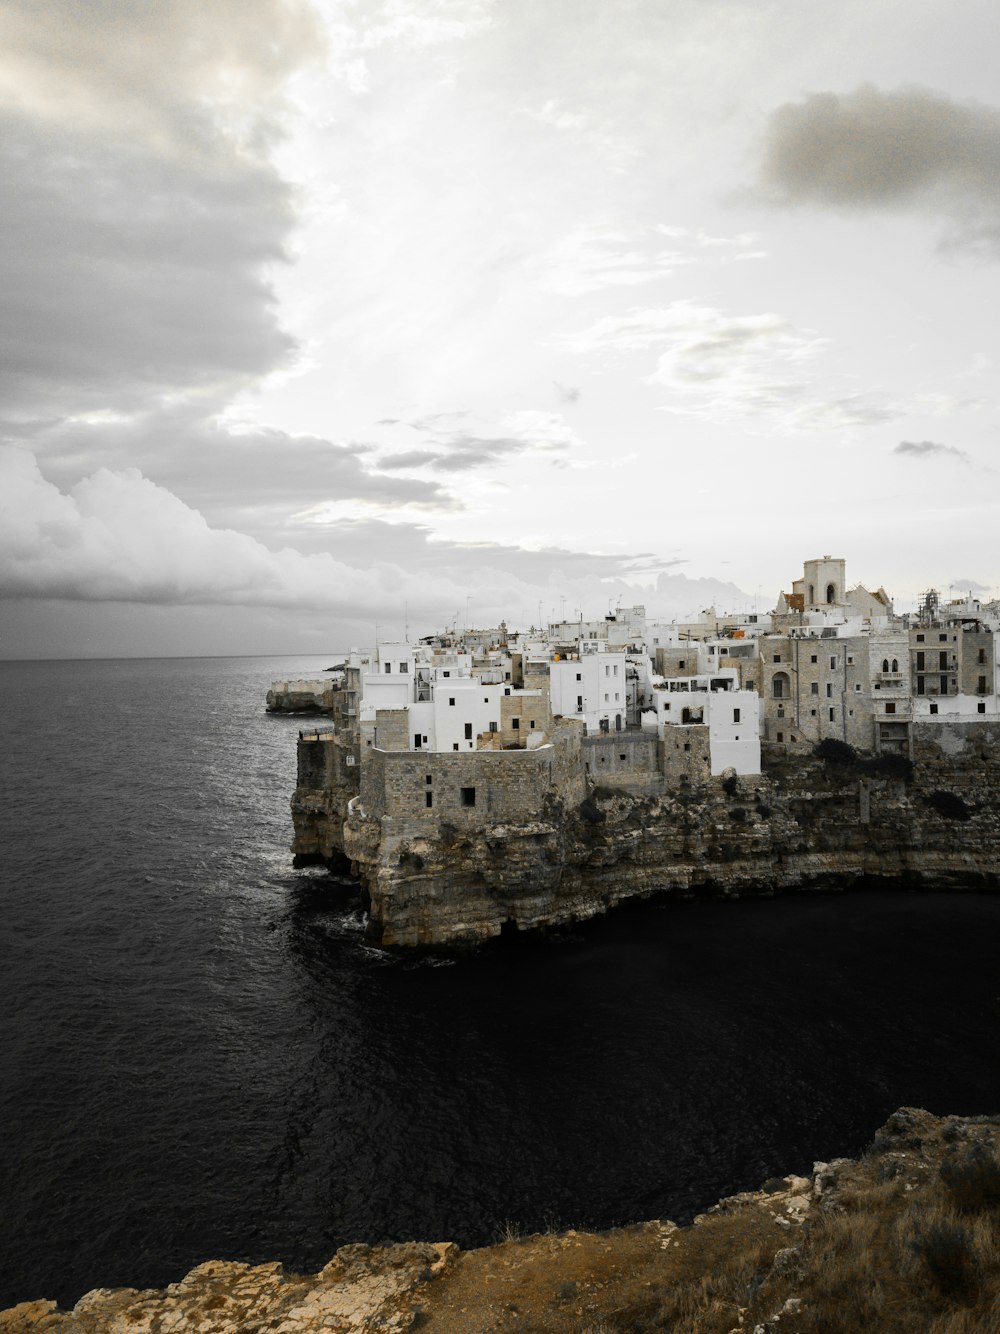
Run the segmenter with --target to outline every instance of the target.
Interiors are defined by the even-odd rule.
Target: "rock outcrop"
[[[414,1328],[445,1334],[556,1332],[560,1334],[633,1334],[637,1330],[668,1330],[681,1334],[857,1334],[861,1329],[893,1334],[919,1330],[945,1334],[993,1330],[1000,1303],[1000,1117],[944,1118],[902,1107],[878,1132],[862,1158],[816,1162],[811,1173],[770,1179],[760,1189],[724,1199],[685,1227],[660,1219],[602,1233],[567,1231],[520,1237],[513,1233],[495,1246],[462,1253],[454,1244],[343,1247],[318,1275],[286,1275],[280,1265],[208,1262],[162,1291],[94,1290],[67,1313],[49,1301],[28,1301],[0,1314],[0,1334],[229,1334],[402,1331]]]

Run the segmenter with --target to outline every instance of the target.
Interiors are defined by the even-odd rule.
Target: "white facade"
[[[912,716],[915,721],[962,722],[973,722],[988,719],[995,722],[1000,718],[1000,699],[995,693],[985,697],[977,695],[962,694],[935,697],[913,696],[909,702],[912,708]]]
[[[550,700],[553,713],[584,719],[588,732],[619,731],[625,727],[628,702],[625,653],[597,652],[583,654],[577,659],[554,661],[550,664]]]
[[[641,716],[643,728],[655,728],[663,740],[668,737],[667,729],[700,726],[708,727],[711,774],[718,775],[731,767],[739,774],[760,774],[760,699],[755,691],[737,689],[737,673],[728,669],[719,673],[664,680],[657,678],[653,693],[654,705]]]

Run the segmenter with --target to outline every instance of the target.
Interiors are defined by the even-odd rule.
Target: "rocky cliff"
[[[914,762],[859,757],[844,749],[824,758],[771,748],[760,777],[681,777],[673,788],[655,796],[598,787],[573,807],[554,798],[540,804],[528,818],[460,826],[443,819],[404,819],[372,814],[332,758],[326,776],[305,776],[293,799],[297,853],[349,865],[370,898],[369,938],[387,947],[422,947],[477,942],[508,928],[546,927],[592,917],[627,899],[661,893],[736,896],[800,889],[841,889],[868,879],[939,888],[1000,887],[1000,731],[982,724],[918,729]]]
[[[343,1247],[318,1275],[287,1275],[280,1265],[209,1261],[164,1290],[94,1290],[65,1313],[48,1300],[27,1302],[0,1314],[0,1334],[152,1334],[311,1333],[422,1330],[452,1334],[553,1332],[564,1334],[628,1334],[656,1330],[682,1334],[966,1334],[995,1332],[1000,1301],[1000,1117],[944,1118],[904,1107],[891,1116],[860,1159],[816,1163],[810,1175],[772,1178],[761,1189],[724,1200],[683,1228],[663,1219],[598,1234],[570,1231],[506,1239],[491,1247],[463,1253],[451,1243]]]

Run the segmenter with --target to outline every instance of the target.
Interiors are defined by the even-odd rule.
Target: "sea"
[[[515,938],[461,957],[389,958],[366,945],[358,886],[291,863],[289,807],[300,719],[266,715],[263,700],[271,679],[317,674],[335,658],[174,658],[0,663],[2,730],[0,969],[0,1306],[47,1297],[69,1306],[91,1287],[165,1285],[208,1258],[283,1262],[291,1271],[317,1271],[345,1242],[419,1239],[479,1246],[512,1231],[604,1226],[657,1217],[684,1222],[720,1197],[864,1148],[888,1113],[903,1104],[962,1114],[1000,1112],[1000,896],[874,890],[742,900],[646,902],[551,936]]]

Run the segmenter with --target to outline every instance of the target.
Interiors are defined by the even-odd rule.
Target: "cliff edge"
[[[572,1231],[508,1238],[492,1246],[466,1253],[449,1243],[343,1247],[323,1270],[311,1276],[286,1275],[280,1264],[205,1263],[165,1290],[94,1290],[65,1313],[48,1301],[25,1302],[0,1314],[0,1334],[160,1334],[228,1334],[232,1331],[310,1334],[314,1331],[439,1331],[443,1334],[558,1332],[562,1334],[618,1334],[655,1330],[683,1334],[957,1334],[998,1334],[1000,1322],[1000,1117],[940,1117],[904,1107],[890,1116],[860,1159],[817,1163],[810,1175],[771,1179],[759,1190],[724,1199],[684,1229],[662,1219],[596,1234]]]

